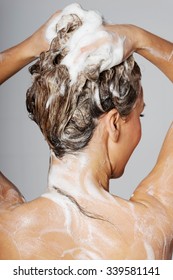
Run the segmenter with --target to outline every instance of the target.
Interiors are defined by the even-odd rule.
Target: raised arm
[[[148,203],[153,209],[157,203],[158,206],[158,203],[163,206],[167,213],[167,214],[171,219],[171,224],[172,226],[173,218],[173,163],[173,123],[168,131],[163,144],[157,161],[155,166],[148,176],[142,181],[136,189],[133,196],[130,200],[135,201],[142,202],[147,205]]]
[[[56,30],[56,19],[59,15],[60,11],[57,11],[53,16],[32,35],[28,38],[19,44],[1,53],[0,54],[0,85],[25,66],[31,62],[38,57],[40,53],[49,49],[50,43],[56,35],[55,28]],[[25,202],[23,197],[15,185],[12,183],[0,172],[0,208],[3,209],[5,203],[6,206]]]
[[[140,29],[139,45],[136,51],[138,53],[144,57],[152,63],[157,67],[173,82],[173,43],[172,43],[153,34],[144,30]]]
[[[0,172],[0,211],[3,207],[4,209],[4,203],[6,206],[11,205],[17,204],[19,203],[23,203],[25,200],[23,196],[15,185],[11,182]]]
[[[56,23],[56,19],[61,11],[58,11],[43,25],[31,36],[19,44],[0,53],[0,84],[1,84],[24,67],[25,66],[37,58],[41,52],[45,51],[49,49],[50,43],[56,33],[55,34]],[[49,30],[49,34],[47,34],[48,29]]]
[[[157,162],[153,169],[150,173],[139,185],[134,192],[133,196],[131,199],[132,201],[141,202],[146,205],[150,205],[152,209],[158,209],[163,207],[166,212],[170,218],[172,224],[173,218],[173,124],[172,124],[166,136],[159,155]],[[129,25],[125,25],[115,26],[112,25],[107,27],[110,31],[118,33],[119,35],[125,38],[124,43],[124,58],[128,56],[134,51],[141,55],[152,63],[157,67],[173,82],[173,43],[165,40],[138,27]]]
[[[139,54],[148,60],[158,68],[173,82],[173,43],[159,37],[143,29],[133,25],[105,25],[105,29],[118,35],[122,38],[124,38],[124,59],[128,57],[131,53],[135,52]]]

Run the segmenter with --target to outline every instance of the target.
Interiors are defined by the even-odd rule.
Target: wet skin
[[[170,259],[172,255],[172,229],[173,214],[172,197],[173,193],[172,189],[173,177],[171,173],[173,162],[172,142],[173,138],[173,126],[169,131],[155,167],[149,175],[138,186],[130,200],[124,200],[109,193],[107,178],[114,172],[123,173],[124,167],[130,155],[141,138],[140,117],[145,102],[141,101],[135,109],[129,119],[125,124],[124,132],[135,126],[136,130],[134,141],[130,142],[129,149],[125,150],[121,160],[122,167],[118,170],[112,158],[111,171],[109,161],[98,158],[97,164],[90,154],[95,146],[95,138],[88,151],[77,156],[67,157],[62,162],[52,155],[48,186],[50,190],[37,199],[27,203],[23,202],[19,193],[17,191],[18,203],[14,195],[10,196],[10,187],[6,194],[7,200],[1,200],[0,221],[0,259],[7,259]],[[72,197],[81,206],[85,213],[81,212],[75,202],[70,200],[66,193]],[[64,191],[64,194],[57,192],[56,187]],[[97,145],[100,151],[101,142],[97,141]],[[123,144],[128,140],[123,138]],[[102,147],[103,153],[98,154],[105,154]]]

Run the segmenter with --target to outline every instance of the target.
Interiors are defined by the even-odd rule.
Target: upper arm
[[[19,203],[24,203],[25,201],[24,197],[23,196],[15,185],[11,182],[0,172],[0,207],[1,209],[5,207],[15,205]]]
[[[163,206],[171,220],[173,223],[173,126],[172,124],[166,136],[158,158],[157,162],[155,166],[149,175],[141,182],[137,188],[134,193],[134,199],[137,200],[151,201],[152,204],[159,203]]]

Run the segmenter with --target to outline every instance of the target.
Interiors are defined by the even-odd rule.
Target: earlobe
[[[115,109],[113,109],[107,113],[107,127],[109,134],[109,135],[113,142],[118,142],[119,137],[120,133],[120,117],[119,112]]]

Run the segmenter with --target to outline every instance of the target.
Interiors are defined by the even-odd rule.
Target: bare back
[[[114,196],[103,190],[97,193],[81,195],[66,196],[55,190],[45,194],[41,197],[28,203],[24,203],[23,199],[20,194],[13,185],[3,177],[1,179],[0,220],[0,259],[170,259],[172,255],[173,235],[173,205],[172,201],[173,197],[173,151],[172,147],[173,131],[173,126],[171,126],[164,141],[157,163],[151,172],[140,184],[135,191],[133,197],[128,201]]]
[[[82,213],[75,204],[68,198],[58,194],[54,194],[54,202],[49,198],[49,194],[42,197],[31,202],[22,204],[14,208],[1,211],[0,246],[0,258],[3,259],[167,259],[171,258],[170,242],[169,238],[171,231],[166,213],[160,204],[155,204],[155,207],[150,207],[150,203],[145,203],[126,201],[117,197],[113,197],[109,194],[107,201],[75,198],[78,204],[82,206],[86,213]]]

